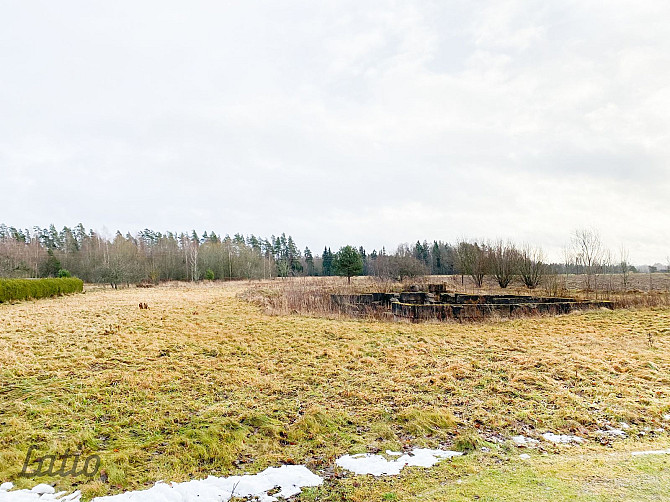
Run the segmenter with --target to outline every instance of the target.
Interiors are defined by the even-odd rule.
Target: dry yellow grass
[[[600,311],[550,318],[526,319],[470,324],[412,324],[296,316],[270,316],[236,296],[247,284],[175,285],[147,289],[92,290],[80,295],[0,306],[0,481],[13,480],[26,487],[35,481],[16,479],[29,445],[36,444],[42,452],[59,453],[75,450],[101,455],[107,481],[53,478],[63,488],[78,486],[89,496],[145,486],[159,479],[179,481],[214,474],[229,474],[287,462],[305,463],[316,470],[329,467],[340,454],[414,445],[436,446],[483,441],[495,433],[572,432],[588,437],[606,421],[631,423],[631,436],[647,427],[660,427],[662,414],[670,412],[670,309]],[[358,487],[350,487],[347,498],[367,500]],[[654,445],[667,445],[667,435],[644,439]],[[583,449],[602,447],[594,439]],[[150,310],[139,310],[138,302],[147,302]],[[375,484],[378,496],[385,490]]]
[[[482,287],[477,288],[469,277],[453,276],[430,276],[408,279],[404,283],[378,280],[371,277],[354,277],[350,285],[345,279],[337,277],[311,277],[284,279],[269,281],[256,281],[249,287],[245,288],[239,296],[263,308],[264,312],[277,315],[294,314],[303,314],[334,318],[351,317],[343,314],[331,301],[331,294],[357,294],[375,292],[396,292],[407,291],[412,286],[426,289],[427,283],[443,283],[449,291],[471,294],[509,294],[539,296],[554,296],[575,298],[581,300],[610,300],[616,308],[643,307],[670,307],[670,293],[667,288],[670,284],[670,274],[656,274],[655,284],[664,288],[647,291],[637,289],[621,290],[614,280],[609,286],[602,285],[598,291],[585,291],[580,288],[584,281],[584,276],[547,276],[543,285],[533,290],[526,288],[523,284],[515,283],[504,289],[500,288],[494,278],[487,276]],[[370,309],[365,315],[370,318],[389,319],[390,313],[383,310]],[[632,274],[630,278],[630,287],[634,288],[648,278],[648,274]],[[601,281],[606,284],[606,278]]]

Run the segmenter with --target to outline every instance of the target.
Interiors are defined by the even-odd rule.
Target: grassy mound
[[[16,300],[36,299],[83,291],[83,281],[77,278],[49,278],[45,279],[0,279],[0,303]]]

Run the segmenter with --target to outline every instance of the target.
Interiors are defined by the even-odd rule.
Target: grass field
[[[20,488],[46,481],[56,483],[59,489],[81,489],[86,497],[148,487],[157,480],[176,481],[256,471],[285,463],[302,463],[327,479],[323,486],[303,491],[301,500],[665,500],[670,498],[670,455],[631,457],[630,451],[670,447],[670,435],[656,430],[670,426],[662,417],[670,412],[670,309],[657,307],[467,324],[414,324],[294,315],[271,316],[237,296],[248,286],[243,283],[199,285],[174,284],[148,289],[92,289],[81,295],[0,305],[0,482],[12,480]],[[407,469],[398,477],[351,476],[333,465],[340,454],[406,449],[412,446],[449,447],[469,453],[426,470]],[[18,478],[29,445],[37,445],[42,453],[73,451],[101,455],[103,472],[95,478]],[[575,434],[589,440],[581,446],[553,445],[543,440],[532,450],[521,450],[505,439],[517,434],[534,437],[548,431]],[[600,439],[594,432],[622,421],[630,425],[627,440]],[[139,302],[147,302],[149,310],[139,310]],[[531,459],[518,459],[526,451]]]

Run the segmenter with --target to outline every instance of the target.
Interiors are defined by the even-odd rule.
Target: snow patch
[[[628,437],[627,436],[626,432],[620,429],[611,429],[607,430],[596,430],[595,433],[601,435],[613,437],[624,438]]]
[[[280,490],[276,495],[285,499],[299,494],[304,487],[320,486],[323,481],[321,477],[311,472],[307,467],[299,465],[285,465],[277,468],[271,467],[255,475],[232,476],[225,478],[210,476],[205,479],[172,484],[158,483],[148,490],[129,492],[112,496],[96,497],[93,502],[156,502],[160,501],[179,502],[185,502],[197,499],[202,502],[224,502],[229,500],[233,497],[256,497],[263,502],[272,502],[278,499],[273,495],[268,495],[268,491],[278,487]]]
[[[644,451],[632,452],[633,457],[634,456],[654,455],[665,454],[670,454],[670,447],[669,449],[661,450],[652,450]]]
[[[523,460],[528,460],[532,457],[528,454],[524,453],[524,454],[519,455],[519,458]]]
[[[0,484],[0,502],[44,502],[48,501],[69,502],[80,502],[81,498],[81,493],[76,491],[68,495],[64,491],[56,493],[52,486],[45,484],[38,484],[30,490],[24,489],[11,491],[14,485],[10,482]]]
[[[522,435],[517,435],[519,436],[514,436],[511,438],[512,440],[517,446],[522,447],[527,447],[535,445],[539,443],[539,441],[535,439],[531,438],[525,437]]]
[[[211,476],[203,480],[196,480],[180,483],[167,484],[160,481],[147,490],[125,492],[121,494],[94,498],[92,502],[187,502],[197,500],[201,502],[227,502],[233,497],[255,497],[262,502],[274,502],[279,497],[288,498],[299,494],[304,487],[320,486],[324,479],[310,471],[307,467],[298,465],[285,465],[277,468],[271,467],[255,475],[232,476],[227,478]],[[48,485],[38,485],[31,490],[0,491],[0,502],[27,502],[40,501],[79,502],[81,496],[79,492],[61,498],[66,492],[53,494],[54,488]],[[266,493],[276,488],[280,489],[276,496]]]
[[[154,486],[146,490],[132,491],[114,495],[94,498],[92,502],[193,502],[228,502],[232,497],[253,498],[262,502],[275,502],[280,497],[285,499],[299,494],[303,488],[322,485],[323,479],[302,465],[285,465],[280,467],[271,467],[255,475],[232,476],[227,478],[211,476],[205,479],[178,483],[157,482]],[[406,454],[388,450],[387,455],[397,457],[390,461],[380,455],[367,454],[353,455],[345,455],[337,460],[336,464],[357,474],[396,475],[404,468],[408,466],[431,467],[443,459],[464,455],[460,452],[417,448]],[[82,494],[78,491],[68,495],[63,492],[56,493],[52,486],[44,484],[37,485],[31,490],[12,490],[13,483],[3,483],[0,487],[0,502],[38,502],[47,501],[70,502],[80,502]],[[269,495],[268,491],[279,488],[279,492]]]
[[[541,436],[547,441],[554,442],[552,443],[558,444],[583,443],[585,440],[582,438],[572,435],[560,434],[556,434],[549,432],[546,433]]]
[[[398,475],[402,469],[408,466],[431,467],[443,459],[464,455],[462,452],[416,448],[409,454],[405,454],[394,460],[388,460],[381,455],[369,454],[346,455],[340,458],[336,462],[337,465],[356,474],[371,474],[375,476],[388,475]]]

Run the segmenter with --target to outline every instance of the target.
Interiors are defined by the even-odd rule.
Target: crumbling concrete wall
[[[598,308],[613,308],[611,302],[577,301],[560,301],[562,302],[504,303],[480,303],[448,304],[444,303],[434,304],[408,304],[397,302],[391,304],[392,313],[395,316],[412,320],[424,320],[433,319],[437,320],[454,319],[460,320],[471,319],[479,319],[496,315],[507,317],[527,315],[550,315],[565,314],[577,310],[584,310]]]
[[[529,296],[525,295],[479,295],[456,293],[444,293],[439,295],[440,303],[466,304],[471,303],[498,304],[533,303],[555,303],[572,302],[576,300],[570,298],[546,297]]]
[[[554,315],[567,313],[577,310],[600,308],[613,308],[612,303],[603,301],[580,301],[570,298],[547,297],[518,295],[478,295],[444,292],[444,284],[428,285],[428,291],[408,291],[400,293],[375,293],[355,295],[331,295],[332,304],[344,312],[354,314],[389,313],[395,317],[408,319],[415,321],[432,319],[437,320],[455,319],[460,320],[484,318],[493,315],[508,317],[538,314]]]

